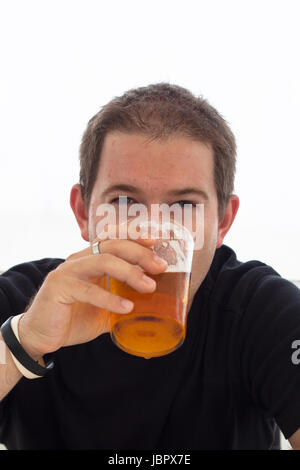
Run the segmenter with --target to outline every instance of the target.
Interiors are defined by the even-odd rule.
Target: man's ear
[[[226,209],[225,213],[220,223],[219,221],[218,228],[218,235],[216,248],[218,248],[222,245],[224,237],[229,230],[234,220],[238,210],[240,202],[238,196],[236,195],[231,195],[228,203]]]
[[[82,238],[86,241],[89,241],[88,218],[88,214],[83,201],[82,197],[81,188],[80,184],[76,184],[71,188],[70,199],[70,204],[80,229]]]

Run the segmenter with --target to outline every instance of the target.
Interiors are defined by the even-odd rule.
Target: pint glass
[[[187,310],[189,298],[190,281],[194,242],[192,235],[185,227],[174,222],[158,223],[148,221],[140,224],[141,233],[146,231],[154,239],[154,244],[151,249],[159,256],[167,261],[169,267],[161,274],[156,275],[146,274],[156,281],[156,290],[152,293],[140,293],[123,282],[112,278],[108,279],[110,292],[131,300],[134,304],[133,310],[128,314],[118,314],[111,312],[110,317],[110,331],[113,342],[120,348],[130,354],[147,358],[162,356],[172,352],[182,345],[186,334]]]

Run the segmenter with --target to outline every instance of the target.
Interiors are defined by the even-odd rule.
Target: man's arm
[[[300,290],[293,284],[287,280],[275,275],[264,276],[257,283],[253,294],[244,312],[239,338],[241,357],[242,372],[246,386],[254,400],[267,416],[274,419],[286,439],[288,439],[293,449],[300,449],[300,403],[299,399],[300,387],[300,381],[299,366],[293,358],[294,353],[293,344],[300,339]]]
[[[2,338],[1,332],[0,333],[1,351],[0,374],[0,401],[7,395],[18,382],[21,379],[22,375],[17,368],[13,360],[7,347]]]
[[[0,343],[1,347],[0,368],[0,401],[10,392],[23,376],[16,366],[11,356],[11,354],[5,343],[3,339],[0,330]],[[29,355],[33,360],[38,361],[42,356],[42,354],[38,354],[31,346],[26,337],[23,333],[23,329],[19,326],[19,332],[20,342],[22,346]],[[18,324],[21,326],[21,322]]]
[[[143,272],[158,274],[166,270],[167,265],[162,259],[160,263],[155,257],[155,253],[146,246],[146,240],[141,241],[117,240],[102,241],[102,253],[96,256],[92,252],[90,247],[72,255],[63,263],[49,273],[29,307],[22,316],[19,322],[19,331],[20,343],[28,354],[36,361],[46,354],[54,352],[62,347],[90,341],[102,334],[109,331],[109,311],[127,315],[132,309],[134,304],[126,299],[108,292],[104,287],[106,280],[105,276],[110,276],[123,281],[139,292],[152,293],[156,286],[154,281]],[[21,378],[21,374],[13,362],[11,355],[0,334],[1,345],[6,354],[5,361],[0,359],[0,401],[5,397]],[[76,302],[83,302],[96,307],[96,313],[92,315],[83,309],[73,314],[72,305]],[[101,278],[103,286],[98,284]],[[13,313],[9,311],[7,316]]]

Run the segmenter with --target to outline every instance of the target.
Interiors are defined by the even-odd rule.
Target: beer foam
[[[155,240],[154,244],[151,249],[160,257],[168,262],[168,268],[163,272],[191,272],[194,244],[194,240],[192,234],[185,226],[181,225],[174,221],[165,221],[161,222],[147,219],[145,220],[139,220],[137,224],[139,228],[139,235],[143,238],[151,238]],[[133,222],[131,221],[129,225]]]
[[[165,260],[168,264],[168,268],[163,272],[190,272],[192,264],[193,250],[186,247],[186,242],[183,240],[157,240],[153,247],[153,251],[160,257]]]

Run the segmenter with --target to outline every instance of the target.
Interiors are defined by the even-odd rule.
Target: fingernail
[[[156,254],[154,257],[154,260],[157,264],[165,266],[168,265],[167,261],[166,261],[158,256]]]
[[[145,275],[143,275],[142,278],[143,281],[150,286],[153,287],[156,285],[155,281],[149,277]]]
[[[131,301],[126,299],[122,299],[121,302],[122,307],[126,310],[130,310],[132,309],[134,305]]]

